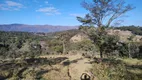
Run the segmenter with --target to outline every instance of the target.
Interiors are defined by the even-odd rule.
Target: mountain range
[[[46,32],[44,33],[53,32],[64,31],[65,30],[76,29],[79,27],[77,26],[60,26],[46,25],[34,25],[20,24],[2,24],[4,25],[0,25],[0,31],[16,31],[29,32]]]

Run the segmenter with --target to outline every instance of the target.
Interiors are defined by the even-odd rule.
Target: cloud
[[[36,12],[41,12],[46,14],[47,15],[56,15],[61,14],[57,8],[55,8],[52,4],[48,4],[50,3],[46,0],[44,3],[45,3],[47,7],[45,7],[39,6],[42,8],[37,9]]]
[[[43,7],[45,8],[41,8],[35,11],[40,12],[42,12],[47,14],[48,15],[61,14],[58,10],[59,9],[57,9],[53,7]]]
[[[11,1],[6,1],[6,4],[9,6],[15,6],[21,8],[23,5],[22,4]]]
[[[5,3],[4,4],[0,4],[0,10],[18,10],[22,8],[23,8],[25,7],[21,4],[16,2],[10,1],[5,1]]]
[[[85,15],[85,14],[73,13],[74,14],[69,14],[69,15],[74,17],[81,16],[81,17]]]

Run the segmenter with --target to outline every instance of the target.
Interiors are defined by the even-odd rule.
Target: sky
[[[12,24],[16,23],[21,24],[38,25],[47,25],[45,24],[52,25],[58,25],[69,26],[73,26],[80,25],[81,23],[77,21],[76,16],[83,16],[88,13],[81,5],[81,2],[84,0],[0,0],[0,24]],[[142,26],[142,0],[126,0],[125,2],[129,4],[131,4],[136,7],[135,9],[127,13],[123,20],[125,21],[121,24],[124,25],[131,25]]]

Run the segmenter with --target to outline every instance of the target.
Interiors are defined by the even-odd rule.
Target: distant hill
[[[138,35],[142,35],[142,27],[141,26],[137,26],[131,25],[133,26],[127,26],[115,27],[115,29],[118,29],[126,31],[131,31],[133,34]]]
[[[45,25],[33,25],[19,24],[3,24],[5,25],[0,25],[0,31],[16,31],[29,32],[46,32],[44,33],[51,32],[55,32],[67,30],[73,29],[77,29],[79,27],[77,26],[59,26]]]

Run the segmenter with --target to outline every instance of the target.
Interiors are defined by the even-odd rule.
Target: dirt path
[[[81,77],[82,73],[86,73],[90,75],[89,69],[93,66],[89,63],[90,61],[90,60],[81,56],[82,55],[78,54],[76,55],[68,56],[69,60],[72,61],[76,60],[76,62],[75,63],[71,63],[69,66],[69,70],[71,78],[71,80],[80,80],[80,75]]]
[[[69,71],[68,76],[71,77],[71,80],[80,80],[80,76],[84,73],[86,73],[90,75],[91,75],[89,71],[89,69],[93,66],[89,63],[90,61],[90,60],[86,58],[85,58],[79,54],[75,55],[52,55],[47,57],[54,57],[52,58],[59,57],[67,57],[70,62],[71,62],[69,66],[68,64],[68,73]],[[64,67],[61,68],[64,69]]]
[[[82,73],[86,73],[90,75],[89,70],[91,68],[91,64],[88,64],[89,60],[90,59],[83,58],[83,59],[78,61],[77,63],[72,63],[74,64],[69,65],[70,70],[70,74],[72,78],[72,80],[80,80],[80,75],[81,77]]]

